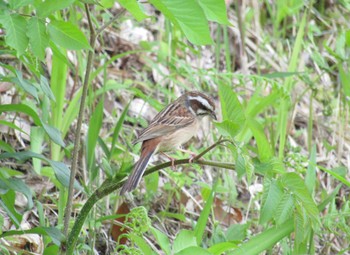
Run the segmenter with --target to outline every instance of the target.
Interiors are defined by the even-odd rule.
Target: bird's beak
[[[218,120],[217,119],[215,112],[210,112],[211,119],[212,117],[214,120]]]

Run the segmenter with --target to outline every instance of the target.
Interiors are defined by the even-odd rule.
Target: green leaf
[[[247,234],[248,224],[233,224],[227,229],[226,234],[226,240],[229,241],[243,241],[247,236]]]
[[[119,0],[118,3],[131,13],[135,18],[138,22],[139,22],[148,17],[150,17],[144,13],[138,1],[134,0]]]
[[[27,199],[28,201],[28,209],[31,209],[33,206],[32,191],[21,179],[15,178],[10,178],[2,181],[9,189],[14,191],[22,193]]]
[[[24,90],[31,95],[39,102],[38,94],[37,92],[37,88],[27,80],[23,78],[22,72],[21,72],[17,70],[16,69],[15,73],[17,77],[18,78],[13,78],[11,79],[12,81],[13,82],[19,86]]]
[[[273,214],[275,220],[277,225],[279,225],[283,223],[289,219],[292,215],[294,207],[294,202],[293,197],[291,194],[285,193],[280,200],[278,205]]]
[[[65,147],[65,144],[63,140],[62,139],[61,134],[59,130],[47,124],[43,123],[42,124],[42,125],[44,129],[49,136],[52,141],[59,145],[63,147]]]
[[[154,237],[156,238],[157,242],[162,249],[163,253],[164,251],[166,255],[170,255],[171,254],[170,243],[170,242],[167,236],[163,233],[157,229],[151,226],[150,225],[150,229]]]
[[[87,137],[86,149],[87,153],[87,162],[88,170],[91,171],[93,170],[95,159],[95,150],[97,141],[102,124],[103,116],[103,111],[104,101],[103,96],[93,112],[89,122],[89,127]]]
[[[192,255],[196,254],[205,255],[212,255],[214,254],[210,252],[203,248],[195,246],[191,246],[193,247],[188,247],[184,249],[177,253],[174,254],[177,255]]]
[[[333,177],[341,182],[347,186],[350,187],[350,181],[349,181],[337,173],[333,171],[319,165],[317,167],[323,171],[324,171],[333,176]]]
[[[313,219],[316,224],[319,220],[318,216],[319,212],[317,207],[314,201],[309,193],[307,188],[304,182],[300,176],[298,174],[294,173],[287,173],[282,176],[281,181],[284,186],[295,195],[297,199],[302,205],[302,206],[306,211],[311,219]]]
[[[8,190],[5,194],[1,194],[0,202],[0,206],[6,211],[7,215],[11,218],[12,222],[16,225],[17,229],[19,227],[22,220],[22,214],[20,214],[16,211],[15,206],[15,191],[11,190]],[[0,187],[3,189],[2,185],[3,187],[2,181],[0,181]]]
[[[264,224],[271,220],[276,209],[282,197],[283,193],[282,189],[277,185],[276,181],[265,178],[264,184],[264,188],[262,200],[262,207],[260,215],[260,221],[259,219],[260,224]]]
[[[262,233],[258,234],[242,244],[241,246],[228,254],[232,255],[251,255],[260,254],[266,250],[269,249],[278,242],[287,236],[291,234],[294,229],[294,225],[293,220],[290,220],[279,226],[273,227],[262,232]]]
[[[241,128],[243,127],[246,119],[244,111],[242,106],[236,94],[233,89],[229,86],[225,84],[219,84],[219,93],[222,111],[223,120],[228,120],[232,121],[235,125],[237,125]]]
[[[37,10],[37,15],[42,18],[46,18],[47,17],[52,13],[56,11],[58,11],[68,7],[72,5],[76,0],[61,0],[57,1],[53,0],[48,0],[44,1],[37,1],[35,2],[35,6]]]
[[[25,131],[16,125],[14,123],[3,120],[0,120],[0,125],[5,125],[11,128],[23,133],[28,135]]]
[[[90,45],[85,36],[79,28],[75,25],[69,22],[60,21],[56,21],[54,20],[49,23],[48,27],[48,31],[50,35],[50,38],[57,44],[67,49],[72,50],[91,49]]]
[[[129,233],[130,238],[139,248],[142,252],[142,254],[146,255],[150,255],[155,254],[147,242],[141,237],[133,233]]]
[[[227,18],[227,13],[226,4],[224,0],[198,0],[199,5],[200,5],[204,12],[208,20],[217,22],[218,23],[222,24],[229,25],[229,22]]]
[[[188,247],[195,246],[197,246],[195,231],[186,230],[182,229],[177,235],[174,241],[173,246],[173,253],[175,253],[175,254],[182,250],[183,250]]]
[[[226,254],[225,252],[233,249],[237,248],[237,244],[229,242],[222,242],[214,245],[209,248],[208,247],[208,251],[216,255]],[[230,253],[226,253],[228,254]]]
[[[45,49],[48,47],[49,43],[49,39],[44,22],[39,19],[39,18],[35,17],[31,17],[28,22],[27,26],[27,34],[31,48],[35,56],[42,60],[45,58]]]
[[[234,121],[229,120],[225,120],[222,122],[214,122],[215,127],[218,128],[219,131],[221,135],[225,136],[229,136],[232,138],[234,138],[239,132],[242,128],[241,124],[233,122]]]
[[[114,129],[114,130],[112,138],[111,146],[108,158],[110,160],[113,154],[113,150],[114,152],[116,142],[125,119],[127,113],[130,105],[130,101],[125,107],[122,113],[119,118],[117,123]]]
[[[210,34],[208,22],[201,7],[200,6],[197,1],[193,0],[184,1],[180,0],[150,0],[149,2],[153,5],[167,17],[173,24],[181,29],[189,41],[194,44],[198,45],[202,45],[211,44],[212,40]]]
[[[196,241],[199,245],[201,243],[204,233],[211,210],[211,207],[213,203],[218,182],[215,182],[206,201],[205,205],[200,215],[196,225],[194,229],[195,237],[196,237]]]
[[[0,149],[8,152],[15,152],[15,151],[12,146],[8,144],[2,140],[0,140]]]
[[[48,81],[46,77],[41,75],[40,78],[40,85],[43,92],[48,98],[55,102],[56,102],[55,96],[54,95],[49,85]]]
[[[251,130],[256,141],[258,149],[259,155],[260,160],[263,162],[269,161],[273,156],[273,152],[271,148],[270,144],[265,134],[262,125],[254,119],[249,119],[247,122],[249,127]]]
[[[36,234],[49,236],[52,239],[53,243],[59,246],[61,242],[65,240],[65,237],[59,229],[55,227],[35,227],[35,228],[27,230],[13,230],[7,231],[0,235],[1,238],[9,236],[17,235],[30,234]]]
[[[33,158],[37,158],[42,160],[50,164],[55,173],[56,178],[58,179],[63,186],[68,187],[69,187],[69,181],[70,171],[68,167],[62,162],[59,162],[47,159],[45,156],[29,151],[21,151],[23,152],[8,153],[8,152],[0,154],[0,159],[13,158],[19,161],[24,161]],[[74,182],[74,187],[79,190],[83,190],[82,189],[78,182]]]
[[[26,34],[27,23],[26,19],[22,16],[17,14],[12,14],[7,13],[0,15],[0,22],[6,30],[6,34],[5,38],[6,42],[8,45],[16,50],[18,56],[22,55],[25,51],[27,48],[29,40]]]
[[[10,2],[9,0],[9,5],[11,9],[17,9],[21,7],[26,6],[33,3],[33,0],[11,0]]]

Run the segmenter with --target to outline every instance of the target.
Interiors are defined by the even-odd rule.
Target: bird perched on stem
[[[185,143],[197,133],[202,119],[205,116],[209,116],[216,120],[214,99],[198,91],[192,91],[184,94],[167,106],[155,116],[147,128],[141,131],[138,138],[132,143],[134,144],[142,142],[141,155],[134,167],[131,174],[122,187],[120,194],[122,195],[127,192],[129,192],[136,188],[140,181],[152,155],[158,152],[164,152],[173,150],[178,148]]]

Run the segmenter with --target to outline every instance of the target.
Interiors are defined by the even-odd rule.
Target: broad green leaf
[[[61,126],[62,134],[63,137],[65,137],[69,129],[69,128],[78,115],[80,106],[79,105],[82,92],[82,88],[79,88],[76,92],[73,98],[70,102],[66,110],[63,118],[63,122]]]
[[[282,197],[283,193],[282,189],[280,188],[276,182],[276,181],[265,178],[264,184],[264,188],[262,202],[262,206],[260,216],[260,221],[259,219],[260,224],[264,224],[271,220],[276,209]]]
[[[260,160],[263,162],[269,161],[273,156],[273,152],[271,148],[270,144],[265,134],[262,125],[254,119],[248,119],[247,123],[252,132],[257,144],[259,155]]]
[[[293,173],[287,173],[282,176],[281,181],[284,186],[285,187],[296,196],[297,200],[301,203],[303,208],[305,209],[311,219],[313,219],[315,223],[318,223],[319,221],[318,215],[319,213],[318,209],[307,188],[304,182],[301,177],[297,174],[292,172]]]
[[[56,102],[56,100],[54,95],[48,83],[48,81],[46,77],[41,75],[40,78],[40,86],[45,95],[54,102]]]
[[[9,5],[11,9],[17,9],[21,7],[26,6],[33,3],[33,0],[11,0],[10,2],[9,0]]]
[[[21,179],[15,178],[14,177],[12,178],[2,180],[3,184],[4,184],[11,190],[22,193],[27,199],[28,201],[28,209],[31,209],[33,206],[32,191]]]
[[[48,16],[52,13],[56,11],[58,11],[68,7],[72,5],[76,0],[62,0],[58,1],[54,0],[46,0],[44,1],[35,1],[35,6],[37,11],[37,15],[42,18],[46,18]]]
[[[227,229],[226,234],[226,240],[229,241],[243,241],[247,236],[247,234],[248,224],[233,224]]]
[[[143,255],[154,255],[156,254],[151,248],[147,242],[141,237],[133,233],[129,233],[129,236],[132,241],[137,245],[142,252]]]
[[[65,238],[61,231],[58,228],[54,227],[37,227],[27,230],[13,230],[7,231],[0,235],[1,238],[9,236],[17,235],[30,234],[36,234],[49,236],[52,240],[54,244],[59,245],[60,245],[61,242],[65,240]]]
[[[221,242],[223,243],[218,243],[214,245],[209,248],[208,247],[208,251],[216,255],[226,254],[225,252],[233,249],[237,248],[237,244],[229,242]],[[226,253],[228,254],[230,253]]]
[[[226,4],[224,0],[198,0],[199,5],[200,5],[204,12],[208,20],[217,22],[218,23],[222,24],[229,25],[229,22],[227,18],[227,13]]]
[[[0,125],[5,125],[11,128],[23,133],[28,135],[25,131],[16,125],[14,123],[3,120],[0,120]]]
[[[13,146],[11,146],[4,141],[2,140],[0,140],[0,149],[8,152],[15,152],[15,150],[11,147]]]
[[[205,249],[197,246],[191,246],[193,247],[188,247],[184,249],[177,253],[174,254],[177,255],[192,255],[196,254],[205,255],[212,255],[214,254]]]
[[[19,86],[24,90],[31,95],[38,101],[39,101],[38,97],[37,88],[31,83],[27,80],[23,78],[22,72],[21,72],[17,70],[16,69],[15,73],[17,77],[18,78],[12,78],[12,81]]]
[[[118,0],[119,4],[121,5],[133,15],[138,22],[139,20],[139,22],[148,17],[141,8],[139,1],[133,0]]]
[[[41,126],[42,124],[40,118],[37,113],[37,112],[27,105],[23,104],[6,104],[4,105],[0,105],[0,113],[5,112],[20,112],[29,115],[33,120],[36,125]]]
[[[6,31],[5,39],[7,44],[11,47],[15,49],[17,51],[17,55],[19,56],[23,54],[27,48],[29,40],[26,34],[27,23],[26,19],[22,16],[18,14],[12,14],[6,13],[1,15],[0,16],[0,23],[2,24]]]
[[[276,224],[280,225],[281,224],[288,220],[292,215],[294,207],[294,202],[293,197],[291,194],[287,193],[284,193],[277,206],[274,210],[273,215],[276,222]]]
[[[224,120],[229,120],[233,122],[234,124],[239,126],[239,128],[242,128],[244,124],[246,119],[244,111],[242,106],[236,94],[233,89],[229,86],[225,84],[219,84],[219,93],[222,110],[223,121]]]
[[[150,229],[154,237],[156,238],[157,242],[162,249],[163,253],[164,251],[166,255],[170,255],[171,254],[170,243],[170,242],[167,236],[159,230],[151,226],[150,225]]]
[[[17,229],[19,227],[22,220],[22,214],[20,214],[16,211],[15,206],[15,191],[11,190],[8,190],[5,194],[1,194],[0,202],[0,206],[6,211],[7,215],[11,218],[12,222],[16,225]],[[3,181],[0,180],[0,185],[1,189],[0,190],[3,189]]]
[[[192,43],[198,45],[202,45],[211,44],[212,40],[210,34],[208,22],[201,7],[200,6],[197,1],[193,0],[184,1],[180,0],[150,0],[149,2],[153,5],[167,17],[170,21],[181,29],[185,35],[188,40]]]
[[[291,234],[294,229],[294,224],[293,220],[288,220],[288,221],[278,226],[268,229],[257,235],[253,237],[249,240],[245,242],[236,249],[228,254],[232,255],[253,255],[260,254],[270,248],[278,242],[287,236]]]
[[[21,151],[23,152],[8,153],[4,153],[0,154],[0,159],[13,158],[19,161],[24,161],[33,158],[37,158],[49,163],[54,171],[56,177],[64,187],[69,187],[69,181],[70,171],[68,167],[62,162],[59,162],[47,159],[45,156],[29,151]],[[78,182],[74,182],[74,187],[79,190],[83,190],[82,189]]]
[[[195,232],[193,231],[182,229],[177,235],[174,241],[173,246],[173,253],[175,253],[175,254],[188,247],[195,246],[197,246],[196,237]]]
[[[48,47],[49,43],[49,39],[44,22],[38,18],[34,16],[29,19],[27,26],[27,35],[29,38],[29,42],[32,50],[35,56],[42,60],[45,58],[45,49]]]
[[[214,122],[215,127],[219,130],[220,134],[224,136],[229,136],[232,138],[234,138],[239,132],[242,128],[241,124],[233,122],[234,121],[229,120],[225,120],[221,122]]]
[[[82,31],[75,25],[69,22],[52,20],[49,24],[48,27],[48,31],[50,35],[50,38],[57,44],[67,49],[72,50],[91,49],[90,45]]]
[[[44,129],[52,141],[59,145],[63,147],[65,147],[65,144],[63,140],[62,139],[61,134],[59,130],[47,124],[43,123],[42,124],[42,125]]]

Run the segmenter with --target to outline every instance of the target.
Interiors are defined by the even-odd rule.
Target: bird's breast
[[[176,131],[175,132],[163,137],[163,138],[159,145],[159,151],[170,151],[176,148],[177,148],[191,139],[198,131],[200,123],[198,120],[195,120],[193,124],[187,126],[182,128],[180,128]]]

